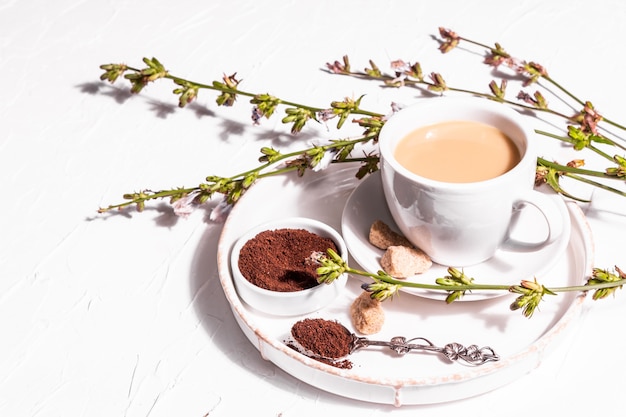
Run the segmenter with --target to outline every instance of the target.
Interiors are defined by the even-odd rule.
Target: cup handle
[[[537,251],[561,238],[566,229],[565,222],[569,220],[569,214],[562,204],[557,204],[557,200],[548,195],[530,188],[524,192],[517,198],[513,204],[513,216],[516,217],[514,212],[520,212],[525,206],[529,204],[535,207],[542,215],[548,227],[548,235],[545,240],[538,242],[528,242],[517,239],[511,237],[511,232],[515,225],[515,221],[512,221],[507,232],[507,238],[502,245],[501,248],[505,250],[520,252],[524,252]]]

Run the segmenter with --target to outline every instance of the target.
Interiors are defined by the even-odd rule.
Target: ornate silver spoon
[[[463,361],[468,364],[473,365],[481,365],[487,362],[500,360],[499,356],[490,346],[480,347],[473,344],[466,347],[458,342],[449,343],[441,347],[435,345],[430,341],[423,337],[419,337],[408,339],[402,336],[393,337],[390,341],[386,341],[370,340],[364,337],[359,337],[353,334],[353,340],[351,343],[350,354],[359,349],[371,346],[386,346],[401,356],[412,350],[418,350],[438,353],[444,355],[449,361]]]
[[[332,362],[339,362],[358,350],[372,346],[383,346],[391,349],[401,356],[414,350],[438,353],[444,355],[450,362],[461,361],[471,365],[481,365],[487,362],[500,360],[499,355],[490,347],[480,347],[473,345],[466,347],[459,343],[449,343],[442,347],[437,346],[427,339],[422,337],[408,339],[402,336],[397,336],[388,341],[371,340],[365,337],[358,336],[338,322],[321,319],[305,319],[293,325],[291,334],[294,340],[293,346],[304,355],[317,359],[321,359]]]

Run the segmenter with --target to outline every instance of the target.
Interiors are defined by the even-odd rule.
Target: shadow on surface
[[[219,117],[222,121],[222,131],[216,136],[225,142],[232,136],[242,136],[249,133],[257,140],[263,141],[272,140],[272,146],[285,146],[293,142],[296,136],[288,130],[289,125],[284,125],[286,131],[277,131],[269,127],[254,126],[250,118],[245,122],[237,121],[218,116],[213,110],[195,101],[189,104],[183,109],[179,108],[177,104],[173,104],[177,99],[172,97],[173,101],[167,101],[156,100],[144,94],[133,94],[128,87],[121,87],[101,81],[80,83],[76,87],[83,93],[91,95],[100,95],[112,98],[115,102],[122,104],[132,98],[140,99],[147,103],[150,111],[158,118],[165,119],[177,111],[193,111],[198,118],[209,117]],[[320,136],[314,133],[298,132],[297,140],[305,143]],[[245,106],[250,104],[241,103],[236,105]],[[310,125],[316,122],[310,121]],[[248,130],[254,128],[252,132]],[[277,115],[273,117],[281,117]]]

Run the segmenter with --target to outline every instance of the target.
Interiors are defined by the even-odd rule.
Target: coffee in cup
[[[473,182],[487,180],[506,173],[520,162],[520,153],[514,142],[498,128],[482,123],[464,120],[453,120],[420,127],[412,131],[397,143],[394,154],[399,163],[412,172],[421,176],[444,182]],[[445,169],[445,167],[454,167],[454,169]]]

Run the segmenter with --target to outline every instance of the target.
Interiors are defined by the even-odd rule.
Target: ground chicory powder
[[[261,232],[244,244],[240,252],[238,263],[239,268],[244,277],[253,284],[259,287],[274,291],[285,292],[291,292],[307,289],[319,285],[316,271],[319,266],[312,258],[313,253],[320,252],[326,254],[328,249],[338,250],[333,240],[302,229],[285,229],[268,230]]]
[[[315,359],[336,367],[346,369],[351,369],[353,365],[351,361],[345,358],[351,353],[352,345],[354,338],[353,334],[338,322],[319,318],[306,318],[295,323],[291,329],[291,334],[294,340],[306,351],[301,353],[307,355],[309,354]]]

